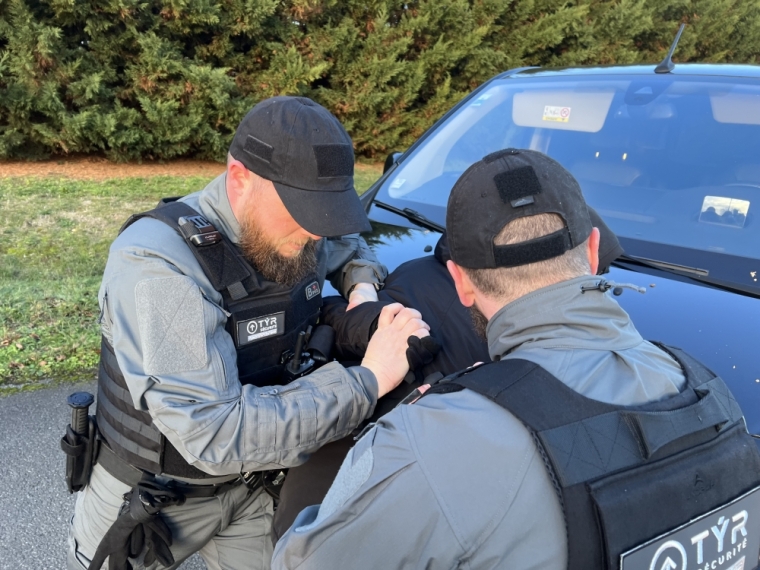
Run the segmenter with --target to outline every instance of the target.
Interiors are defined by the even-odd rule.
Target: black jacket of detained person
[[[380,312],[384,306],[394,303],[417,309],[430,326],[431,334],[441,346],[440,352],[432,362],[424,366],[419,377],[426,377],[437,372],[445,375],[489,359],[486,343],[476,334],[469,311],[459,301],[453,282],[446,267],[446,261],[450,259],[444,233],[436,246],[434,255],[412,260],[401,265],[387,277],[384,288],[378,292],[378,302],[364,303],[346,312],[346,301],[338,296],[325,298],[322,316],[323,322],[334,327],[336,341],[335,350],[336,358],[341,361],[361,360],[376,326]],[[373,418],[379,417],[391,409],[421,382],[415,381],[414,374],[410,373],[402,384],[379,401]]]

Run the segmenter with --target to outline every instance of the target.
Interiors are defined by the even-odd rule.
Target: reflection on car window
[[[469,166],[489,153],[508,147],[528,148],[545,152],[567,167],[579,181],[590,204],[594,206],[616,233],[623,237],[760,259],[760,221],[757,209],[760,202],[760,154],[756,148],[760,135],[760,85],[739,78],[654,76],[624,77],[537,77],[494,81],[476,98],[464,105],[407,157],[381,191],[393,199],[445,208],[452,185]]]
[[[750,202],[746,200],[741,200],[723,197],[711,196],[706,196],[704,200],[700,214],[699,221],[707,223],[714,223],[742,228],[745,224]]]

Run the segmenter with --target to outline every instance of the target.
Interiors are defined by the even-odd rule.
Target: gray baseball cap
[[[352,141],[340,122],[326,109],[308,98],[301,97],[279,96],[261,101],[246,115],[238,127],[229,151],[232,157],[241,162],[247,169],[272,182],[289,213],[302,228],[315,235],[331,237],[372,230],[367,217],[354,188],[354,155]]]

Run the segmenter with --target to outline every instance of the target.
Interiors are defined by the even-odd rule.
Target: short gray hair
[[[587,252],[588,239],[581,244],[559,256],[545,260],[520,266],[485,269],[476,269],[462,268],[477,288],[487,296],[507,303],[542,287],[591,273]],[[551,234],[565,227],[563,220],[558,214],[544,213],[536,215],[518,218],[507,224],[494,239],[495,245],[506,245],[523,242]]]

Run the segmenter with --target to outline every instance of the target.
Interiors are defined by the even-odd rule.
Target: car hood
[[[760,349],[760,299],[736,294],[659,275],[652,275],[613,266],[605,279],[620,283],[629,283],[647,289],[644,295],[626,288],[617,299],[644,338],[680,348],[692,355],[720,376],[730,388],[744,412],[750,433],[760,433],[760,359],[754,351]],[[431,255],[440,236],[437,232],[414,229],[372,221],[373,232],[363,235],[376,254],[390,271],[406,261],[426,255]]]

